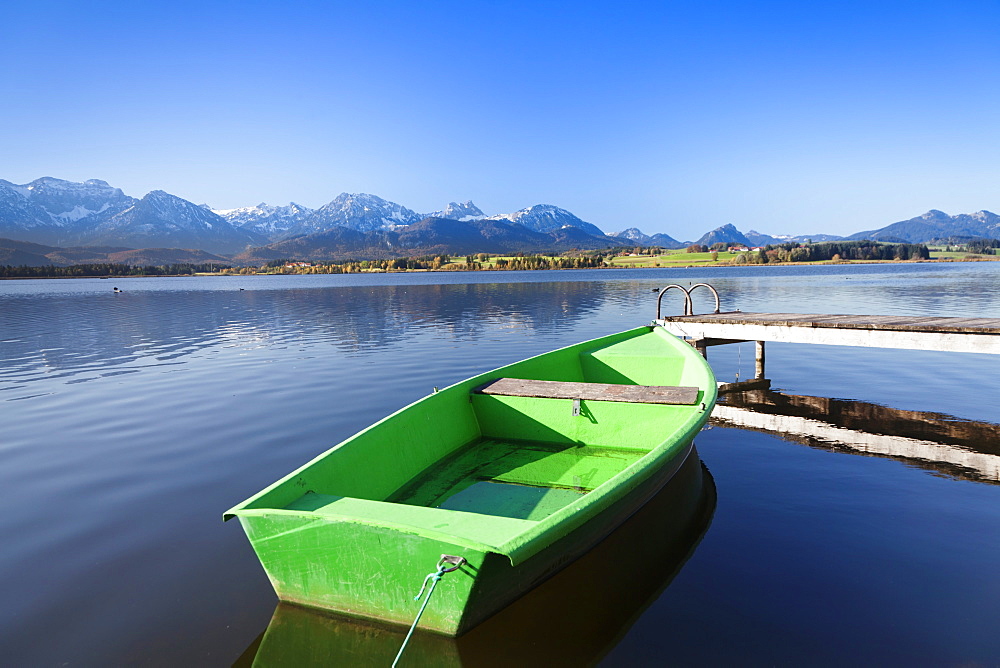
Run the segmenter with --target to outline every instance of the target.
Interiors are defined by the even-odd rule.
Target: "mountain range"
[[[488,216],[471,201],[449,203],[443,210],[422,214],[374,195],[343,193],[317,210],[294,203],[285,206],[259,205],[225,210],[213,210],[157,189],[136,200],[101,179],[77,183],[45,176],[22,186],[0,179],[0,238],[64,247],[112,246],[134,248],[164,247],[195,248],[214,253],[247,257],[269,256],[293,247],[313,258],[323,248],[339,248],[335,257],[414,253],[432,248],[439,252],[560,251],[575,247],[591,249],[617,245],[618,241],[567,210],[540,203],[512,213]]]
[[[196,248],[214,257],[227,256],[243,262],[291,257],[316,260],[448,253],[452,254],[562,251],[636,245],[681,248],[694,243],[757,246],[783,242],[836,240],[843,237],[829,235],[772,236],[751,230],[745,234],[729,223],[704,234],[697,242],[679,241],[666,234],[646,235],[634,226],[609,235],[565,209],[541,203],[510,213],[488,216],[471,201],[452,202],[439,211],[421,213],[374,195],[343,193],[316,210],[291,202],[286,207],[265,204],[231,209],[213,209],[207,205],[198,205],[158,189],[137,200],[98,178],[79,183],[44,176],[22,186],[0,179],[0,237],[72,252],[56,256],[63,260],[101,248],[116,254],[128,249]],[[1000,216],[987,211],[951,216],[934,209],[924,215],[846,237],[918,243],[943,238],[975,237],[1000,238]],[[52,258],[52,250],[40,253],[0,243],[0,263],[11,264],[16,257]]]
[[[235,256],[237,262],[247,264],[285,258],[309,260],[382,259],[404,256],[451,254],[463,255],[480,252],[495,254],[532,253],[557,253],[573,249],[600,249],[620,245],[615,238],[603,235],[593,235],[571,225],[546,232],[539,232],[521,225],[493,218],[466,221],[434,217],[428,217],[413,223],[390,229],[362,231],[344,226],[336,226],[324,232],[294,237],[263,246],[252,248]]]
[[[970,214],[960,214],[951,216],[939,210],[932,210],[920,216],[898,222],[876,230],[864,231],[851,235],[846,239],[868,239],[882,241],[917,243],[938,239],[961,238],[1000,238],[1000,216],[988,211],[980,211]]]
[[[683,248],[695,244],[709,246],[719,243],[752,247],[789,242],[826,241],[838,240],[844,237],[829,234],[772,236],[752,230],[745,233],[740,231],[732,224],[725,224],[704,234],[696,241],[679,241],[665,234],[646,235],[636,228],[630,228],[610,235],[622,239],[627,239],[639,246],[657,246],[669,249]]]

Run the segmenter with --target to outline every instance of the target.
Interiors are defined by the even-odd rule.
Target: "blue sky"
[[[556,203],[609,232],[633,226],[687,240],[725,223],[769,233],[848,233],[879,227],[937,208],[953,214],[1000,209],[1000,3],[994,2],[571,2],[138,2],[73,2],[8,4],[0,42],[0,177],[20,184],[45,175],[77,181],[100,177],[136,197],[156,188],[218,208],[293,201],[317,208],[343,191],[373,193],[422,212],[442,208],[448,201],[472,199],[487,213],[509,212],[535,203]]]

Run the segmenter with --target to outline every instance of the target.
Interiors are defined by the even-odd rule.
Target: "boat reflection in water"
[[[411,640],[400,663],[406,666],[436,666],[592,665],[613,648],[646,607],[660,595],[693,552],[707,530],[716,506],[716,489],[710,475],[694,451],[668,484],[634,515],[588,553],[462,637],[452,638],[418,631]],[[406,629],[381,626],[280,603],[264,633],[238,659],[235,666],[390,666],[405,636]]]
[[[938,413],[907,411],[865,402],[819,397],[790,395],[768,390],[755,390],[723,395],[713,412],[711,425],[731,426],[774,434],[786,439],[814,447],[896,459],[908,464],[954,478],[996,484],[1000,483],[1000,425],[966,420]]]

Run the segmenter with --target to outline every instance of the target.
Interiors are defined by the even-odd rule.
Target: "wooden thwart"
[[[679,386],[654,386],[536,380],[501,378],[476,389],[475,392],[489,395],[563,399],[575,399],[637,403],[685,405],[697,404],[699,391],[697,387]]]

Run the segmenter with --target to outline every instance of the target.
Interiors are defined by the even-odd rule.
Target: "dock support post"
[[[765,341],[756,341],[756,361],[755,378],[765,378]]]
[[[707,343],[705,339],[700,339],[693,341],[697,351],[707,360]]]

